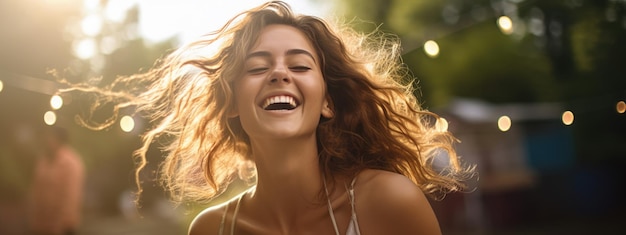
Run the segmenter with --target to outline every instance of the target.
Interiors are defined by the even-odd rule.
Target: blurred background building
[[[365,32],[377,28],[397,35],[403,44],[403,59],[416,78],[417,96],[427,108],[441,115],[440,125],[452,131],[462,141],[456,146],[465,160],[478,165],[480,179],[469,184],[476,189],[466,193],[455,193],[433,204],[445,234],[617,234],[626,209],[622,200],[625,174],[622,168],[626,162],[626,5],[624,0],[443,0],[439,1],[419,0],[303,0],[290,2],[297,12],[352,20],[356,29]],[[236,13],[263,2],[250,0],[235,4],[228,1],[58,0],[1,0],[0,5],[0,179],[0,234],[25,234],[28,195],[34,161],[41,148],[35,140],[38,130],[49,125],[62,126],[69,131],[71,143],[84,158],[86,173],[85,216],[81,229],[82,234],[184,234],[189,221],[201,205],[172,205],[152,178],[161,156],[157,149],[149,152],[150,165],[143,176],[146,189],[139,209],[132,202],[134,180],[132,152],[139,147],[142,128],[146,125],[141,118],[132,116],[132,108],[123,111],[115,125],[106,130],[92,131],[78,125],[75,116],[84,113],[90,100],[89,96],[55,95],[61,86],[51,74],[51,70],[70,81],[105,85],[117,76],[131,74],[150,67],[158,58],[179,45],[215,29]],[[105,110],[94,115],[93,120],[103,120],[111,114]]]

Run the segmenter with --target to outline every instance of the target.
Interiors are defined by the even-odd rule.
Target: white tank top
[[[347,231],[345,235],[360,235],[360,229],[359,231],[358,221],[356,216],[355,205],[354,185],[356,181],[356,176],[351,183],[350,187],[348,190],[351,207],[351,216]],[[328,191],[325,180],[324,182],[324,187],[327,197],[327,203],[330,217],[332,221],[336,235],[341,235],[338,228],[334,215],[334,211],[333,211],[330,199],[328,195]]]

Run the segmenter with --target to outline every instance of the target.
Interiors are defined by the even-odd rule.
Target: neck
[[[256,190],[251,200],[258,206],[259,211],[273,215],[265,217],[276,219],[273,223],[288,224],[307,210],[314,206],[322,205],[319,194],[323,187],[318,158],[317,143],[314,135],[308,137],[285,140],[268,140],[252,141],[253,156],[256,163],[258,180]]]

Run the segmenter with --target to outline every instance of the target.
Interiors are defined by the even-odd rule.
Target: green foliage
[[[616,77],[624,66],[618,66],[619,56],[615,51],[623,51],[625,47],[618,42],[626,30],[618,23],[624,16],[624,5],[614,1],[586,2],[575,3],[570,1],[515,1],[399,0],[387,1],[379,0],[369,1],[343,0],[345,17],[363,20],[370,23],[354,25],[358,30],[369,32],[379,25],[381,30],[397,34],[401,38],[405,52],[404,59],[418,79],[427,104],[434,106],[445,106],[451,98],[460,96],[480,99],[495,103],[565,101],[574,95],[578,97],[601,93],[607,89],[619,92],[615,85],[622,84]],[[512,35],[506,35],[499,31],[496,21],[499,15],[508,15],[515,19],[516,27],[520,22],[525,30]],[[434,40],[439,44],[440,54],[435,58],[426,57],[421,45],[428,40]],[[581,82],[579,77],[598,76],[601,73],[603,78]],[[541,24],[531,26],[532,18],[540,19]],[[539,27],[539,34],[530,32],[530,27]],[[610,11],[615,15],[613,20],[607,20]],[[559,33],[550,32],[556,27],[560,29]]]
[[[346,15],[363,19],[376,25],[382,23],[381,29],[397,34],[403,39],[404,48],[408,49],[405,53],[404,59],[419,81],[426,103],[432,106],[445,106],[451,98],[458,96],[476,98],[496,103],[551,101],[558,99],[560,94],[556,86],[549,59],[540,49],[532,45],[532,39],[519,41],[500,32],[492,15],[480,22],[467,16],[469,11],[486,7],[484,1],[476,1],[472,4],[455,1],[430,1],[396,0],[394,1],[369,1],[349,10]],[[430,39],[437,40],[441,51],[437,58],[430,58],[424,54],[421,44]],[[452,11],[459,24],[444,23],[443,9]],[[357,28],[364,31],[373,30],[366,24],[358,24]],[[367,8],[363,5],[379,6],[379,8]],[[387,13],[380,13],[381,9],[386,9]],[[348,4],[354,1],[346,0]]]
[[[559,102],[577,115],[572,133],[579,162],[588,163],[604,162],[608,159],[622,159],[626,152],[621,145],[626,139],[626,121],[623,114],[615,113],[615,105],[617,101],[626,99],[626,68],[625,64],[626,47],[626,2],[612,0],[590,1],[537,1],[485,0],[464,1],[456,0],[373,0],[369,1],[343,0],[345,16],[371,23],[354,25],[358,30],[369,32],[377,26],[384,31],[397,34],[401,38],[405,51],[404,60],[417,78],[420,89],[419,97],[428,109],[443,108],[455,97],[473,98],[493,103],[516,103]],[[500,32],[496,23],[498,16],[506,15],[513,19],[515,30],[512,36]],[[436,40],[441,52],[433,59],[424,53],[423,44],[428,40]]]
[[[548,58],[538,50],[530,45],[518,42],[507,36],[503,35],[490,21],[476,26],[472,29],[456,33],[438,41],[441,51],[437,58],[429,58],[420,47],[405,55],[405,61],[414,72],[417,78],[421,82],[426,101],[433,106],[443,106],[454,96],[482,99],[494,103],[551,101],[557,99],[559,95],[551,71]]]

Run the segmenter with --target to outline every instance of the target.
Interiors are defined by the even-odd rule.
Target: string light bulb
[[[506,16],[502,16],[498,18],[497,23],[499,28],[504,34],[508,35],[512,33],[513,33],[513,23],[510,17]]]
[[[624,101],[618,101],[616,107],[616,111],[621,114],[625,113],[626,111],[626,102]]]
[[[55,95],[51,97],[50,101],[50,105],[53,110],[57,110],[61,108],[63,105],[63,99],[59,95]]]
[[[44,121],[47,125],[51,126],[55,124],[57,120],[57,118],[56,114],[52,111],[47,111],[44,115]]]
[[[424,50],[427,55],[432,58],[433,58],[437,57],[440,51],[439,45],[435,41],[431,40],[429,40],[424,43]]]
[[[572,111],[565,111],[562,115],[562,120],[563,124],[568,125],[568,126],[572,124],[573,124],[574,120],[574,115]]]
[[[501,116],[498,120],[497,125],[498,123],[498,129],[499,127],[500,131],[504,132],[508,131],[511,127],[512,123],[510,117],[506,116]]]
[[[120,121],[120,126],[123,132],[130,132],[134,129],[135,125],[134,119],[132,117],[125,115],[127,116],[123,116]]]

